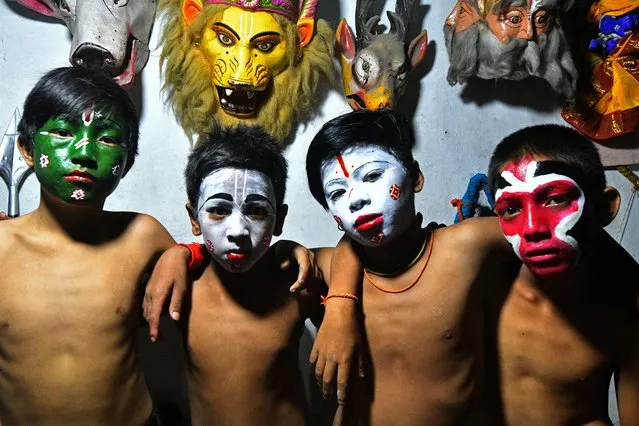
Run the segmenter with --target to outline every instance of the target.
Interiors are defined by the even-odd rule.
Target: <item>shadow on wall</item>
[[[426,56],[420,64],[408,74],[406,90],[400,99],[396,109],[411,122],[416,113],[421,93],[420,82],[433,68],[437,54],[437,43],[432,39],[428,44]],[[413,40],[425,27],[424,21],[431,8],[431,5],[419,4],[414,10],[411,19],[407,40]]]
[[[486,80],[475,77],[468,80],[461,93],[461,98],[464,103],[473,103],[478,106],[482,106],[493,102],[501,102],[511,106],[525,106],[540,112],[544,112],[549,113],[561,109],[565,103],[565,99],[560,94],[556,93],[546,81],[540,78],[534,77],[529,77],[523,80],[512,80],[504,79]]]

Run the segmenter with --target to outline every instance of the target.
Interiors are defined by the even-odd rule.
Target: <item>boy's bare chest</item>
[[[71,250],[22,256],[19,264],[3,274],[0,290],[0,325],[6,338],[18,332],[23,338],[32,334],[65,335],[80,333],[84,330],[96,334],[128,320],[132,314],[136,315],[141,307],[139,282],[145,262],[116,250],[90,249],[86,250]]]
[[[282,356],[297,356],[297,346],[304,320],[299,302],[293,297],[288,297],[280,303],[269,306],[269,309],[261,310],[250,309],[226,295],[217,294],[211,297],[204,297],[198,300],[198,294],[194,292],[192,308],[189,316],[188,335],[188,348],[192,364],[211,373],[218,372],[226,374],[230,371],[249,374],[261,374],[267,372],[280,361]]]
[[[499,318],[498,345],[504,379],[513,381],[530,379],[539,381],[557,389],[578,388],[602,381],[607,381],[618,352],[620,343],[624,340],[622,318],[616,313],[604,306],[585,304],[582,308],[573,307],[563,311],[555,307],[528,302],[513,291],[506,301]]]
[[[376,364],[381,368],[395,364],[403,365],[407,371],[422,371],[424,366],[451,364],[461,362],[472,354],[475,341],[481,339],[481,330],[473,326],[481,323],[480,299],[470,297],[470,285],[456,285],[452,282],[442,283],[434,273],[425,274],[417,284],[408,291],[397,294],[383,293],[374,287],[365,278],[363,299],[364,323],[371,352]]]

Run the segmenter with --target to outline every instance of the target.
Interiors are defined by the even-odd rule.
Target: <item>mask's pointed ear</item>
[[[345,19],[341,19],[341,20],[336,30],[336,38],[341,55],[349,62],[351,62],[354,60],[356,52],[356,46],[354,34],[348,25]]]
[[[412,40],[409,46],[408,51],[408,55],[412,68],[414,68],[425,58],[427,50],[428,40],[427,32],[424,29],[416,38]]]
[[[298,37],[299,35],[298,47],[302,48],[306,47],[311,41],[314,35],[315,29],[315,18],[302,18],[297,21]]]
[[[190,25],[198,14],[202,11],[203,7],[202,0],[183,0],[182,7],[182,13],[184,20],[187,25]]]

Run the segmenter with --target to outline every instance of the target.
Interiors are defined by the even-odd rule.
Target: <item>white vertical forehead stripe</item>
[[[239,208],[249,195],[254,194],[262,195],[270,201],[274,208],[276,204],[274,188],[270,179],[264,174],[256,170],[238,169],[229,168],[217,170],[205,177],[201,182],[196,211],[200,211],[207,200],[210,196],[216,193],[227,193],[233,197],[233,201]]]

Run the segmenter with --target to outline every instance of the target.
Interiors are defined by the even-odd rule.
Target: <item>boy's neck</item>
[[[103,216],[103,203],[91,205],[81,205],[68,203],[60,200],[54,197],[42,190],[39,207],[33,212],[33,217],[37,222],[36,226],[40,227],[48,232],[56,233],[76,241],[88,243],[99,240],[100,232],[99,224]]]
[[[415,216],[406,230],[397,238],[392,242],[376,247],[361,246],[363,251],[365,262],[364,266],[380,272],[388,272],[395,271],[404,266],[408,265],[415,257],[424,243],[424,235],[420,223]]]

